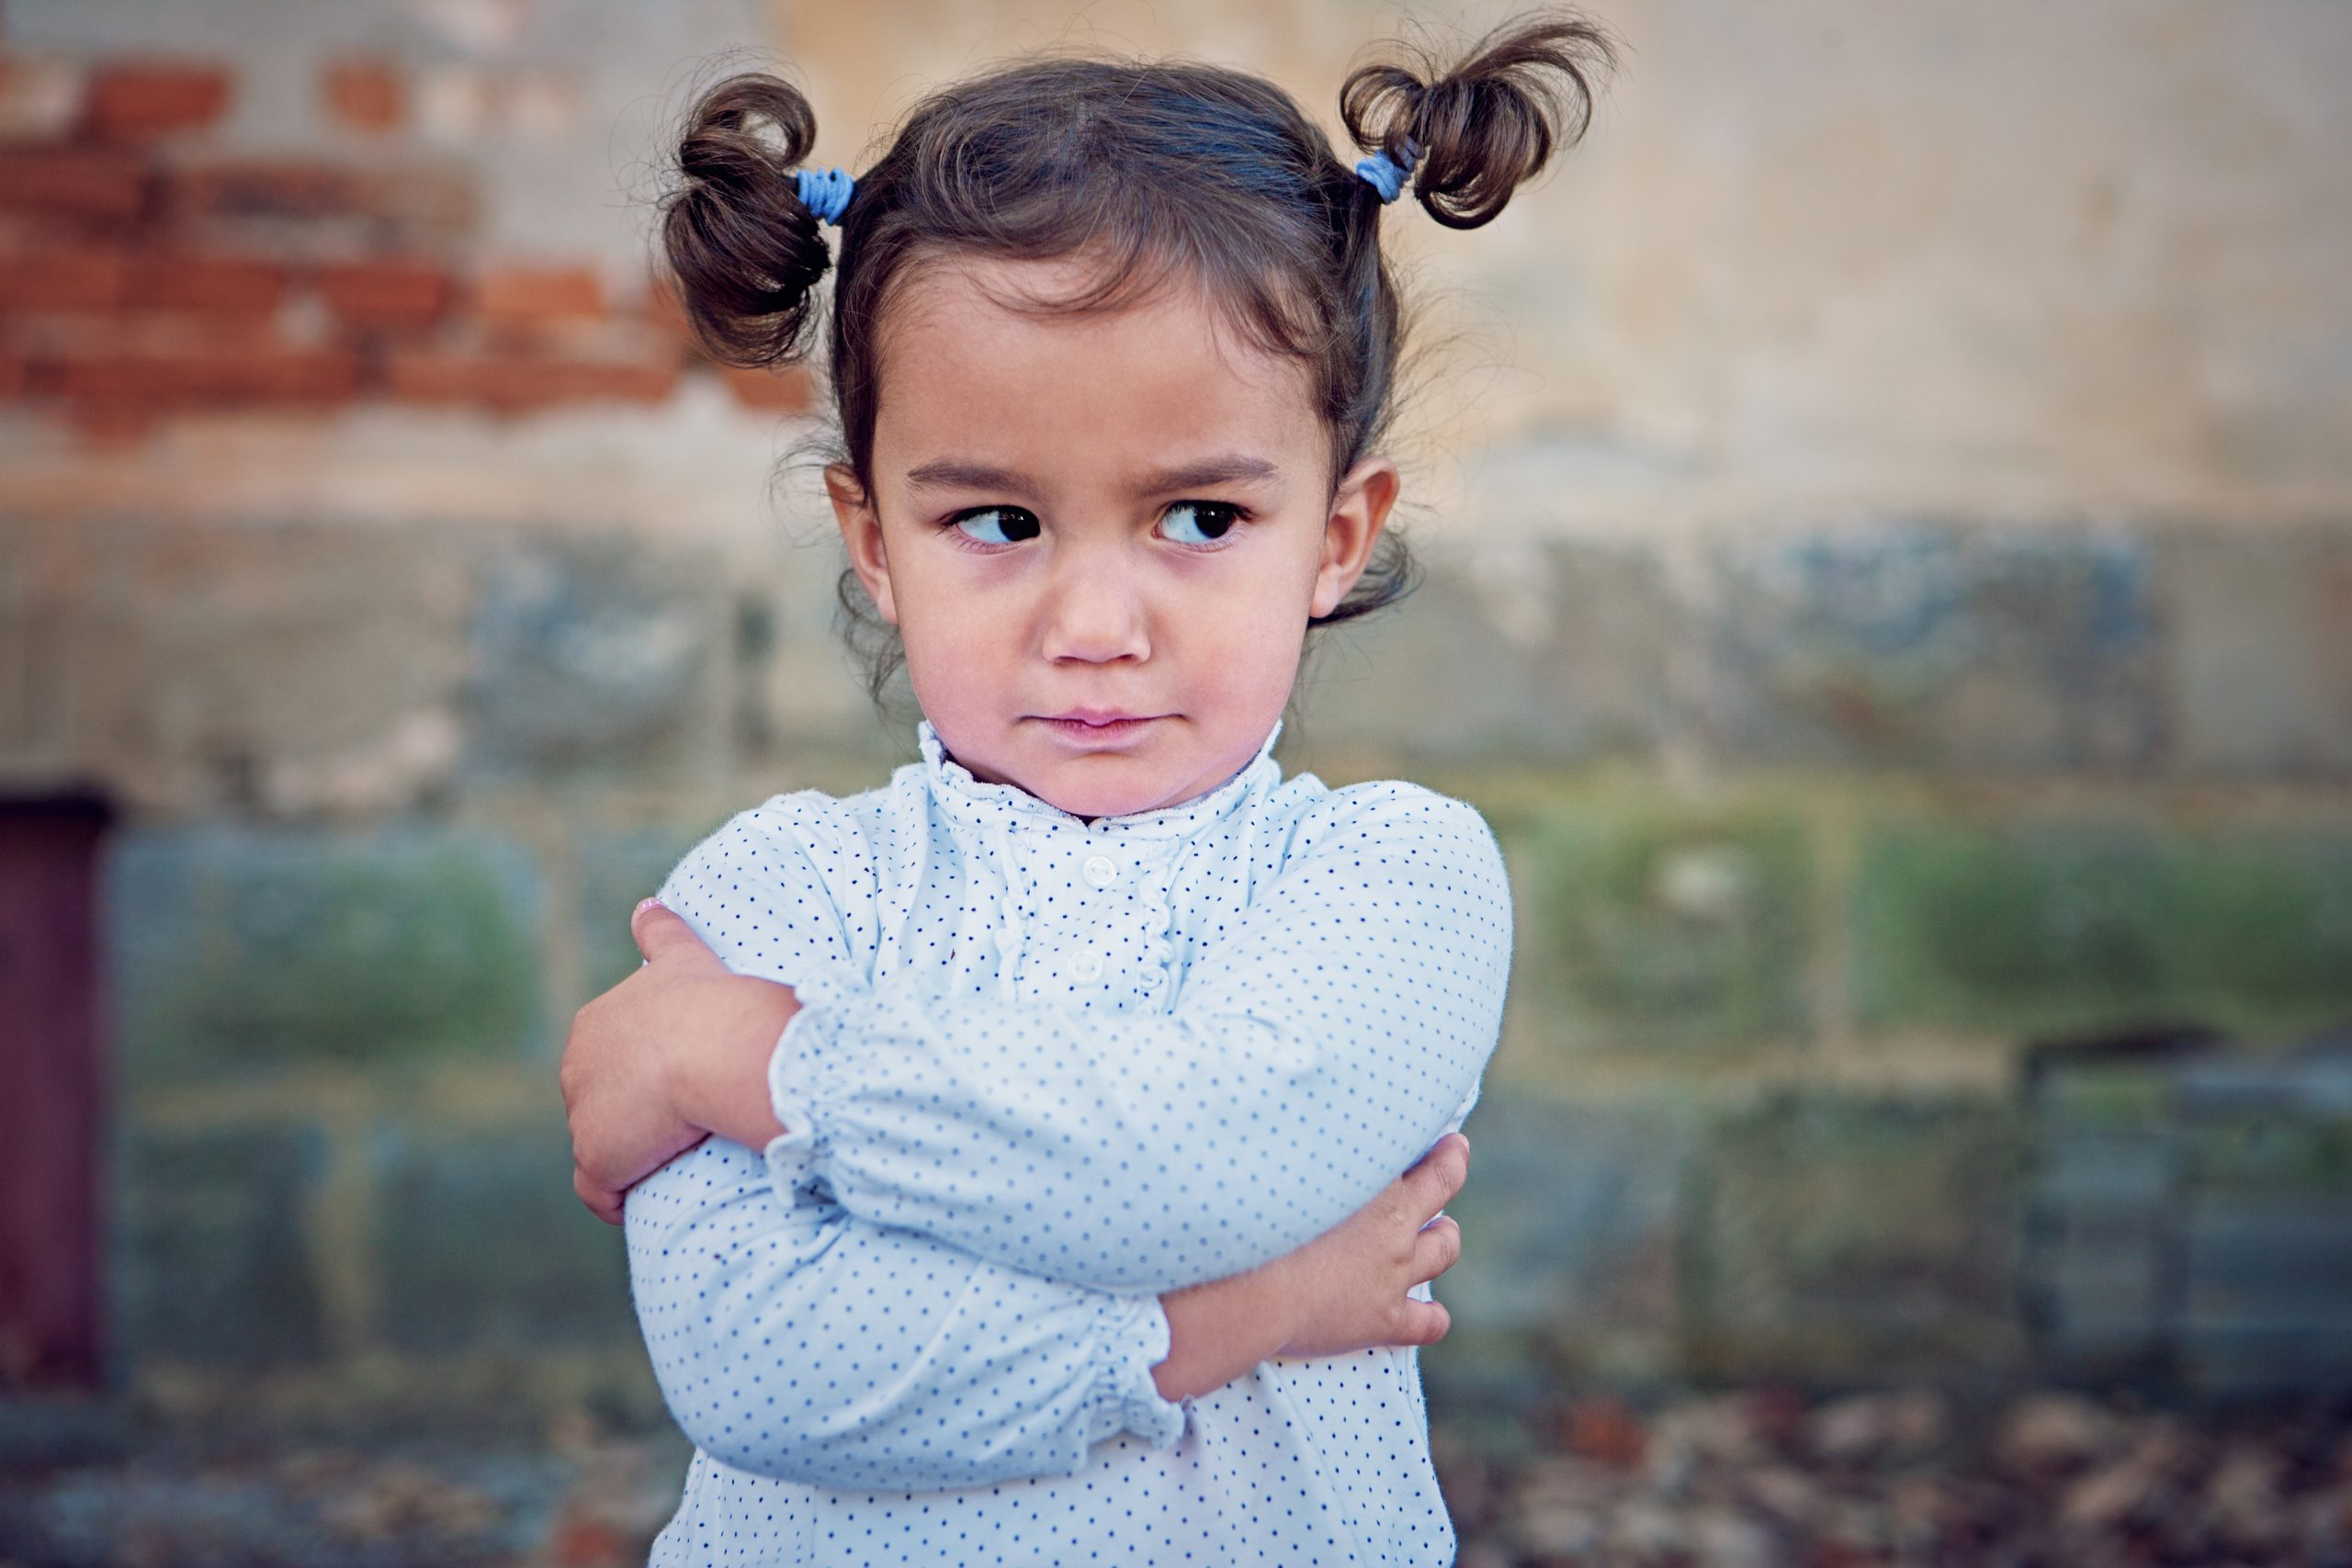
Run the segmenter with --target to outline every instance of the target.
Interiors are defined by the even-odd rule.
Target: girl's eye
[[[977,509],[951,519],[952,525],[976,542],[991,545],[1006,545],[1037,537],[1041,526],[1034,514],[1019,508],[998,506]]]
[[[1241,515],[1241,509],[1233,503],[1189,501],[1173,503],[1163,515],[1161,531],[1171,542],[1192,545],[1212,544],[1225,536]]]

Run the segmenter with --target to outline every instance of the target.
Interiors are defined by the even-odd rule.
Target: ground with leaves
[[[2337,1403],[2189,1413],[2050,1392],[1971,1404],[1922,1390],[1822,1398],[1762,1387],[1639,1403],[1602,1393],[1550,1402],[1521,1421],[1440,1420],[1434,1438],[1446,1494],[1462,1533],[1461,1568],[2138,1568],[2142,1565],[2352,1568],[2352,1405]],[[64,1448],[42,1460],[20,1439],[0,1469],[0,1568],[635,1568],[676,1502],[687,1450],[676,1435],[615,1435],[575,1418],[539,1434],[320,1442],[182,1436]]]

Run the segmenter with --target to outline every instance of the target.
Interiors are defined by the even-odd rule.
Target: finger
[[[574,1179],[575,1193],[588,1208],[605,1223],[617,1225],[623,1222],[623,1201],[621,1193],[605,1189],[591,1179],[584,1170],[575,1168]]]
[[[1387,1343],[1398,1346],[1424,1346],[1433,1344],[1443,1338],[1450,1329],[1450,1314],[1442,1303],[1406,1298],[1400,1303]]]
[[[1460,1258],[1462,1247],[1460,1227],[1450,1216],[1440,1215],[1418,1234],[1413,1247],[1411,1282],[1417,1284],[1433,1280],[1452,1268]]]
[[[631,916],[630,931],[642,956],[649,962],[701,958],[718,962],[686,920],[656,900],[649,899],[639,904]]]
[[[1467,1175],[1467,1142],[1456,1133],[1441,1139],[1403,1179],[1418,1223],[1436,1214],[1461,1190]]]

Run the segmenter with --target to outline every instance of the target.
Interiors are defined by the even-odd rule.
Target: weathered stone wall
[[[1581,1373],[2014,1376],[2034,1364],[2024,1217],[2051,1136],[2018,1086],[2030,1042],[2180,1021],[2210,1021],[2261,1052],[2352,1010],[2352,13],[2293,3],[1873,6],[1642,0],[1608,12],[1632,49],[1589,142],[1487,231],[1459,236],[1396,210],[1429,345],[1402,436],[1429,583],[1402,609],[1317,649],[1283,756],[1334,781],[1401,773],[1481,805],[1511,857],[1521,937],[1506,1038],[1477,1118],[1454,1337],[1430,1363],[1455,1389],[1508,1392],[1532,1363]],[[590,1399],[649,1409],[615,1236],[571,1200],[552,1063],[570,1010],[629,966],[626,909],[701,830],[779,787],[861,788],[910,751],[904,724],[877,725],[828,629],[836,554],[805,489],[766,480],[806,427],[800,383],[722,376],[695,362],[642,283],[647,165],[663,114],[726,47],[799,71],[820,106],[819,161],[848,164],[923,83],[1002,51],[1060,42],[1182,49],[1272,70],[1324,115],[1352,52],[1396,18],[1332,0],[1062,9],[1016,5],[217,0],[182,7],[80,0],[10,7],[0,51],[0,776],[21,793],[95,784],[125,810],[105,868],[116,1039],[116,1333],[123,1381],[167,1408],[427,1411]],[[2340,1163],[2295,1177],[2323,1201],[2352,1196]]]

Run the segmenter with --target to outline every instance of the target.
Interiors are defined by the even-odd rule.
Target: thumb
[[[668,958],[712,957],[708,949],[684,919],[652,897],[639,903],[630,919],[631,934],[643,958],[649,962]]]

